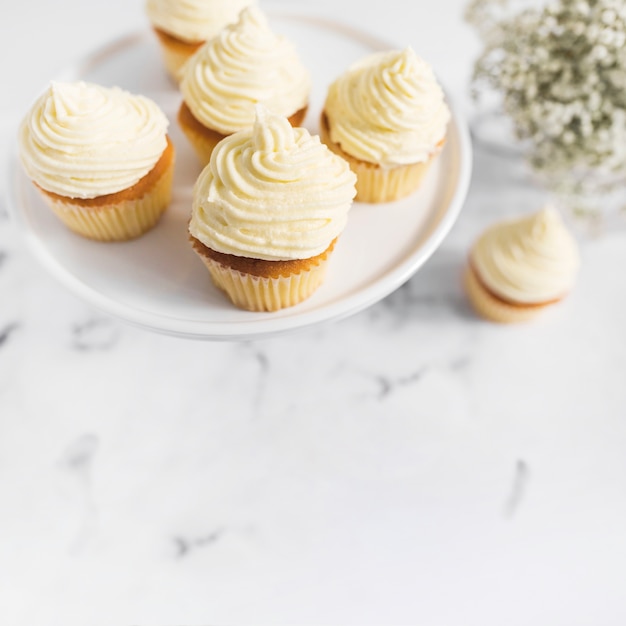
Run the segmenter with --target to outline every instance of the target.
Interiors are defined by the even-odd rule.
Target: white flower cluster
[[[542,173],[599,169],[607,173],[626,172],[626,0],[556,0],[536,6],[526,5],[517,11],[505,11],[521,4],[518,0],[473,0],[467,7],[466,19],[478,29],[485,43],[485,49],[475,65],[473,89],[478,92],[484,82],[490,85],[502,95],[504,110],[512,120],[517,136],[529,143],[531,164]]]

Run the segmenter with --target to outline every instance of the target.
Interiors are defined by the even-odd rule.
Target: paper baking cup
[[[208,248],[194,237],[190,235],[190,243],[207,268],[216,286],[225,292],[237,307],[252,311],[274,311],[293,306],[311,296],[324,280],[327,264],[336,243],[336,239],[319,255],[305,259],[295,259],[291,261],[260,261],[256,259],[220,254]]]
[[[122,241],[136,238],[151,229],[157,222],[170,203],[174,164],[173,153],[169,163],[156,181],[139,197],[122,198],[118,201],[94,206],[83,206],[75,200],[42,192],[43,198],[60,220],[72,231],[87,238],[102,241]]]
[[[357,176],[356,191],[357,189],[356,201],[371,203],[378,203],[394,201],[408,196],[418,189],[431,163],[432,159],[424,163],[419,163],[387,169],[380,168],[369,163],[350,158],[349,163],[352,170]]]
[[[363,161],[348,154],[336,143],[331,140],[326,116],[323,113],[320,125],[320,138],[332,151],[346,160],[357,177],[356,189],[357,193],[355,200],[360,202],[373,203],[378,203],[394,201],[408,196],[418,189],[432,162],[440,150],[435,153],[425,162],[403,165],[390,168],[384,168],[376,164]]]
[[[202,259],[210,273],[213,281],[217,287],[224,291],[235,305],[240,308],[252,311],[275,311],[296,305],[311,296],[324,280],[327,262],[325,258],[319,264],[292,276],[271,278],[254,276],[229,268],[210,258],[202,255]]]

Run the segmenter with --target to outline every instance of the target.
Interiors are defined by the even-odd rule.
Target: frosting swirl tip
[[[134,185],[154,167],[167,145],[168,119],[155,102],[144,96],[134,95],[117,87],[106,87],[82,81],[72,82],[52,82],[48,88],[34,103],[20,125],[18,139],[22,164],[31,179],[46,191],[73,198],[92,198],[117,192]]]
[[[333,82],[329,88],[324,108],[328,120],[331,140],[339,145],[349,154],[363,161],[374,163],[384,168],[389,168],[426,161],[437,152],[445,136],[450,114],[443,92],[430,66],[416,54],[410,45],[401,50],[389,50],[368,55],[353,65]]]
[[[515,219],[497,223],[486,230],[475,243],[470,254],[472,264],[486,287],[497,296],[509,302],[524,304],[535,304],[558,300],[572,288],[580,267],[580,255],[576,241],[566,227],[558,210],[548,204],[537,212]]]
[[[322,253],[344,229],[354,196],[356,179],[347,162],[333,153],[305,128],[293,128],[285,117],[271,112],[262,104],[255,107],[256,116],[253,126],[226,137],[214,149],[209,163],[201,173],[194,188],[194,198],[189,229],[191,235],[212,249],[222,253],[272,261],[310,258]]]
[[[310,74],[303,64],[293,43],[283,36],[273,32],[263,11],[257,5],[250,5],[240,12],[238,21],[222,29],[218,35],[203,45],[186,64],[180,88],[185,102],[196,119],[206,127],[226,135],[250,126],[254,123],[254,104],[261,102],[279,114],[288,117],[307,106],[311,87]]]

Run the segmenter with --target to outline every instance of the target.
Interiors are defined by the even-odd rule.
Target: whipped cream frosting
[[[345,161],[336,155],[304,128],[292,128],[286,118],[272,114],[259,105],[253,127],[233,134],[221,141],[213,151],[210,162],[200,175],[195,185],[192,213],[189,228],[191,235],[213,250],[228,254],[272,261],[310,258],[322,253],[344,229],[355,192],[356,178]]]
[[[66,197],[88,199],[117,192],[132,186],[152,170],[166,149],[168,120],[156,103],[146,97],[133,95],[116,87],[108,88],[84,82],[68,83],[54,83],[38,98],[20,125],[18,138],[21,160],[29,177],[43,189]]]
[[[310,91],[310,75],[302,64],[292,43],[283,37],[275,34],[270,30],[266,17],[259,8],[252,6],[243,10],[237,23],[223,29],[218,36],[205,44],[186,64],[181,85],[183,99],[196,119],[209,128],[226,135],[252,125],[254,121],[254,105],[261,102],[274,113],[288,117],[307,105]]]
[[[429,65],[415,54],[410,46],[402,51],[387,51],[370,55],[351,67],[330,85],[324,109],[328,119],[331,140],[353,157],[388,168],[426,161],[438,148],[438,144],[444,139],[450,115],[443,93]]]
[[[484,285],[494,294],[509,302],[523,304],[536,304],[561,299],[573,286],[581,263],[576,242],[565,226],[559,214],[554,208],[547,207],[538,212],[520,219],[499,223],[490,228],[476,241],[471,252],[471,263]]]
[[[146,12],[150,21],[154,26],[183,41],[190,43],[197,43],[205,41],[217,35],[223,27],[236,21],[241,10],[255,1],[253,0],[147,0],[146,7]]]

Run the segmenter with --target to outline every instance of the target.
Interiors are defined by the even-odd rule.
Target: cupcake
[[[217,35],[222,28],[236,21],[241,10],[255,1],[253,0],[146,0],[146,12],[160,43],[166,68],[172,77],[178,82],[182,76],[182,69],[186,61],[208,40]]]
[[[299,126],[305,118],[310,89],[310,77],[300,60],[292,43],[271,31],[264,15],[256,6],[243,10],[237,23],[223,29],[218,36],[206,43],[186,65],[181,85],[183,98],[178,117],[179,123],[195,149],[203,165],[208,163],[212,148],[226,136],[253,125],[255,104],[262,103],[274,113],[288,118],[292,125]]]
[[[562,300],[572,290],[579,268],[580,262],[577,244],[566,228],[558,212],[550,206],[536,213],[517,219],[496,224],[483,233],[472,247],[464,279],[464,285],[470,301],[477,313],[489,320],[499,322],[521,322],[531,320],[548,307]]]
[[[335,152],[347,160],[357,176],[357,200],[371,203],[393,201],[413,193],[419,186],[430,164],[443,147],[450,114],[442,91],[429,65],[421,59],[409,47],[401,51],[389,51],[372,54],[351,67],[330,85],[320,121],[322,141]]]
[[[53,83],[36,101],[20,125],[18,138],[20,158],[26,172],[52,210],[72,231],[91,239],[109,241],[135,238],[153,227],[170,202],[174,162],[174,148],[167,135],[168,120],[158,106],[146,97],[133,95],[116,87],[110,88],[82,82],[70,83]]]
[[[253,311],[273,311],[294,305],[309,297],[323,281],[327,264],[338,237],[344,229],[355,192],[355,177],[346,162],[335,155],[305,129],[292,127],[286,118],[273,114],[258,105],[256,118],[252,127],[228,136],[218,144],[196,183],[189,229],[191,244],[206,266],[215,284],[226,293],[236,306]]]

